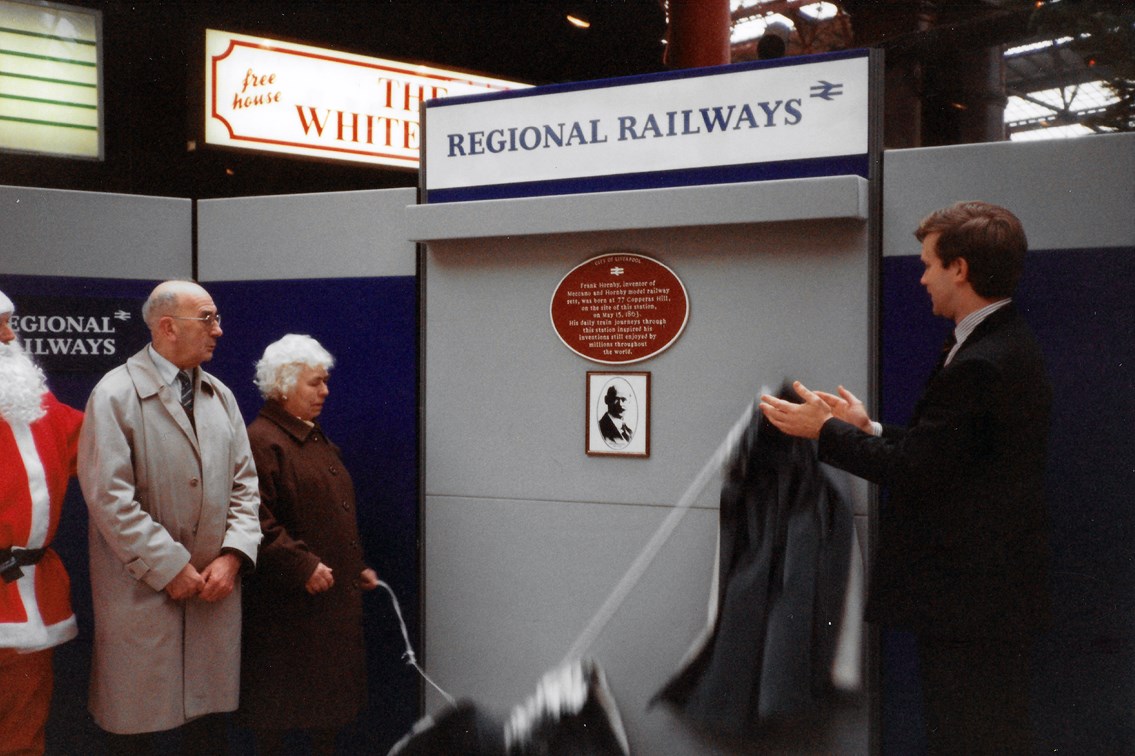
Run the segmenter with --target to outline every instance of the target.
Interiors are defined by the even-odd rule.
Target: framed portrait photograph
[[[617,456],[648,457],[650,452],[650,372],[608,372],[588,371],[587,376],[586,401],[586,454],[597,456]]]

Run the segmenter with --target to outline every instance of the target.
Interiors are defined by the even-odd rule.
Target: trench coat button
[[[199,482],[198,478],[194,477],[189,480],[189,485],[192,487],[197,487],[199,483]]]
[[[329,472],[334,475],[338,475],[338,469],[334,465],[330,465],[332,466],[329,466]]]
[[[342,503],[342,507],[345,511],[349,509],[349,505],[347,501],[345,499]]]

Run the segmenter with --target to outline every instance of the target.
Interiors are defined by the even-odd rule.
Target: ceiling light
[[[579,16],[568,14],[565,19],[572,25],[581,29],[588,29],[591,25],[589,21]]]

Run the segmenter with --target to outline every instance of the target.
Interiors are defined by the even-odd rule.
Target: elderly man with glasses
[[[222,332],[219,315],[209,293],[193,281],[167,281],[155,287],[142,309],[152,342],[102,379],[91,394],[79,447],[79,477],[90,513],[90,557],[95,626],[89,708],[97,724],[106,732],[109,753],[150,753],[165,749],[153,733],[174,730],[184,753],[226,753],[224,712],[236,710],[239,687],[241,611],[240,572],[254,563],[260,538],[258,481],[242,417],[231,390],[199,366],[210,359]]]

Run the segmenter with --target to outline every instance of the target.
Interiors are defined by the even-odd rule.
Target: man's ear
[[[957,282],[962,283],[969,281],[968,262],[964,257],[956,257],[949,267],[954,275]]]
[[[157,326],[157,331],[166,339],[171,339],[174,337],[175,329],[173,319],[169,316],[162,316],[159,320]]]

